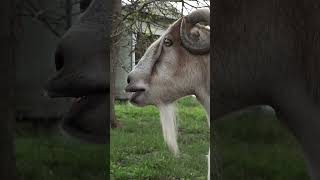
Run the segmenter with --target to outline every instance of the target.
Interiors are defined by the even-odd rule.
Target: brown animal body
[[[308,166],[309,173],[313,180],[320,180],[320,82],[320,1],[310,0],[303,1],[291,0],[264,0],[260,1],[246,0],[221,0],[215,2],[215,6],[213,40],[212,66],[213,75],[211,91],[211,95],[213,106],[213,121],[233,112],[254,105],[269,105],[274,108],[278,116],[286,125],[296,137],[303,149]]]

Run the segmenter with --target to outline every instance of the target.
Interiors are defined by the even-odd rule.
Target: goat
[[[160,116],[164,138],[170,150],[175,154],[179,153],[177,142],[177,133],[174,101],[188,95],[195,95],[200,103],[204,106],[207,114],[209,127],[210,125],[210,28],[205,25],[210,25],[210,10],[207,8],[202,8],[194,11],[188,15],[177,20],[168,28],[166,32],[149,47],[139,62],[129,74],[127,79],[128,85],[124,90],[130,94],[130,102],[138,106],[154,105],[158,107],[160,111]],[[209,148],[208,163],[208,180],[210,173],[210,150]],[[203,25],[199,24],[203,21]]]

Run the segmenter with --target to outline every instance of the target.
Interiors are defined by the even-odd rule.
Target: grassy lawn
[[[117,103],[116,108],[116,114],[122,124],[122,128],[116,129],[111,131],[111,145],[110,149],[111,177],[114,179],[171,179],[184,177],[186,179],[205,179],[207,171],[207,163],[205,155],[208,150],[208,142],[209,132],[204,111],[194,99],[189,98],[178,101],[179,131],[179,137],[178,141],[181,153],[180,157],[175,157],[170,153],[163,140],[159,118],[158,110],[152,106],[143,108],[136,107],[125,103]],[[249,113],[243,113],[231,118],[215,122],[212,126],[214,130],[214,134],[211,151],[217,160],[214,164],[212,161],[212,169],[222,180],[309,180],[304,163],[301,151],[295,140],[274,116],[254,112]]]
[[[183,99],[178,102],[178,114],[179,134],[178,141],[181,155],[177,158],[169,151],[163,139],[158,110],[154,107],[150,106],[143,108],[136,107],[128,104],[123,104],[117,103],[116,108],[116,114],[122,124],[122,128],[116,129],[111,131],[111,145],[110,149],[111,167],[111,175],[112,179],[171,179],[185,177],[196,177],[200,179],[205,179],[207,172],[207,161],[205,156],[208,152],[209,142],[209,130],[204,110],[199,105],[195,99],[191,98]]]
[[[106,180],[106,145],[96,145],[80,143],[69,140],[64,137],[61,137],[55,130],[49,129],[34,129],[30,123],[17,123],[16,148],[17,165],[20,176],[25,180]]]
[[[281,123],[281,122],[271,115],[264,115],[252,112],[250,113],[242,113],[241,115],[231,118],[216,122],[214,128],[216,136],[215,138],[216,156],[218,156],[218,163],[220,166],[220,170],[221,179],[226,180],[309,180],[304,163],[302,153],[295,139]]]

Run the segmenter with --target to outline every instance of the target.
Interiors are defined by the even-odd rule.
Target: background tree
[[[64,34],[67,29],[71,26],[73,17],[78,15],[84,11],[88,6],[92,0],[65,0],[63,5],[64,9],[58,6],[62,6],[58,4],[55,6],[50,8],[44,7],[42,1],[28,0],[19,0],[17,5],[18,9],[18,16],[29,17],[40,22],[46,28],[52,32],[55,36],[60,37]],[[80,3],[80,11],[72,12],[72,8]]]
[[[119,38],[121,34],[120,28],[121,22],[120,16],[121,14],[121,0],[112,0],[112,11],[113,9],[112,16],[112,30],[111,37],[112,41],[111,45],[110,62],[111,66],[110,67],[110,113],[111,127],[118,127],[119,123],[116,119],[114,108],[115,96],[115,88],[116,70],[117,64],[119,61]]]
[[[153,0],[122,0],[121,16],[121,31],[129,34],[133,34],[137,35],[134,44],[137,44],[133,50],[134,54],[135,52],[136,61],[138,61],[144,53],[147,47],[160,36],[155,35],[152,28],[166,29],[169,25],[182,16],[188,14],[193,10],[199,8],[206,7],[210,7],[210,0],[171,0],[167,1]],[[121,67],[125,69],[128,73],[131,69],[119,60]],[[128,46],[128,44],[120,44],[120,46]]]

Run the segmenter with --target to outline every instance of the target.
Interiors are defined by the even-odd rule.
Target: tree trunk
[[[14,129],[13,127],[15,119],[14,118],[14,101],[13,97],[15,76],[14,51],[15,46],[14,29],[14,21],[16,0],[3,0],[1,4],[1,21],[0,40],[1,46],[0,51],[1,55],[0,74],[0,136],[0,144],[2,144],[0,148],[1,151],[0,156],[0,179],[7,180],[14,180],[18,179],[15,160],[14,137]]]
[[[112,128],[119,127],[120,125],[116,118],[114,109],[115,97],[115,89],[116,69],[119,57],[119,44],[118,46],[119,34],[116,33],[119,29],[119,25],[121,22],[120,18],[119,18],[121,14],[121,0],[112,0],[112,11],[113,9],[112,16],[112,34],[111,32],[112,40],[110,58],[111,67],[110,65],[110,100],[111,98],[110,105],[110,110],[111,126]]]

